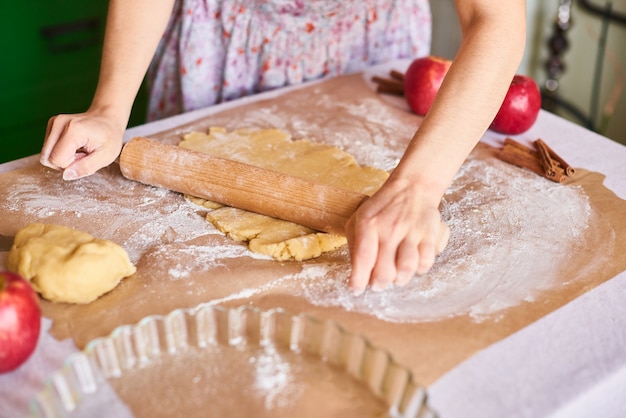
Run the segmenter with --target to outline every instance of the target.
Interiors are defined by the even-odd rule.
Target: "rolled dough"
[[[311,142],[305,139],[293,141],[289,133],[278,129],[242,129],[230,131],[220,127],[211,127],[208,133],[194,132],[185,135],[179,145],[182,147],[281,172],[320,183],[332,185],[369,195],[377,191],[388,177],[387,171],[370,167],[360,166],[351,155],[335,147]],[[316,257],[325,252],[334,250],[346,244],[346,237],[316,231],[300,225],[234,208],[227,207],[195,197],[189,197],[194,203],[199,204],[211,210],[206,219],[231,238],[238,241],[247,241],[250,250],[257,253],[268,255],[278,260],[304,260]]]
[[[114,288],[122,279],[135,273],[136,269],[130,261],[127,253],[122,247],[111,241],[99,239],[81,231],[60,225],[33,223],[19,230],[15,237],[14,244],[7,259],[7,268],[30,281],[33,286],[44,298],[54,302],[76,303],[82,304],[91,302]]]

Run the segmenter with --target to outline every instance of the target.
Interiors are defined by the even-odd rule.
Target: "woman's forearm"
[[[109,115],[125,125],[128,120],[136,95],[171,14],[174,0],[110,0],[108,12],[100,73],[98,84],[90,109],[96,112]]]
[[[449,70],[433,105],[410,144],[394,175],[412,180],[431,193],[434,199],[440,199],[462,163],[490,125],[498,110],[523,55],[525,39],[525,0],[513,0],[505,2],[497,0],[457,0],[463,36],[462,44]]]

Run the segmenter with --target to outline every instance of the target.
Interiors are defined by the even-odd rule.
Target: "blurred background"
[[[35,154],[40,151],[48,119],[55,114],[80,112],[87,109],[94,91],[98,75],[103,30],[106,16],[107,0],[30,0],[17,2],[5,1],[0,2],[0,48],[2,55],[0,70],[0,163]],[[526,53],[518,72],[532,76],[543,89],[547,84],[553,92],[545,103],[554,104],[549,110],[590,129],[626,145],[626,95],[623,91],[626,63],[626,23],[619,20],[626,15],[626,0],[527,0],[528,37]],[[453,0],[431,0],[433,16],[433,33],[432,54],[453,58],[461,38]],[[145,122],[146,93],[143,87],[133,109],[130,127]],[[593,13],[587,9],[590,5],[597,10]],[[606,17],[616,15],[618,19]]]
[[[555,103],[549,110],[576,123],[589,128],[616,141],[626,145],[626,96],[624,82],[626,70],[626,0],[527,0],[527,39],[526,52],[518,72],[533,77],[542,89],[547,85],[557,91],[544,99],[544,106]],[[454,0],[432,0],[433,26],[432,54],[453,58],[461,38],[460,31],[455,21]]]
[[[0,49],[2,53],[0,69],[0,163],[38,153],[41,149],[48,119],[56,114],[82,112],[88,108],[97,82],[108,0],[35,0],[15,1],[1,0],[0,5]],[[131,119],[131,125],[142,123],[145,117],[146,95],[142,89],[135,105]]]

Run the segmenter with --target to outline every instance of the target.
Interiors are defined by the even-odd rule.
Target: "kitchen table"
[[[581,417],[585,416],[621,417],[626,415],[623,395],[626,391],[626,273],[622,269],[609,279],[591,287],[575,297],[502,338],[494,340],[428,383],[429,404],[443,417]],[[617,199],[626,199],[626,147],[542,110],[535,125],[527,132],[515,137],[526,144],[535,138],[544,138],[573,166],[604,175],[603,185],[615,194]],[[79,350],[73,339],[63,339],[51,332],[53,321],[44,315],[39,344],[33,356],[16,371],[0,376],[0,417],[17,417],[26,415],[29,400],[42,386],[46,376],[60,367],[70,354]],[[163,132],[177,132],[181,127],[214,114],[238,109],[250,104],[279,97],[323,82],[314,82],[306,85],[268,92],[128,129],[125,135],[126,141],[136,136],[163,136]],[[37,155],[0,165],[0,173],[9,173],[37,165]],[[397,62],[372,68],[361,75],[372,90],[371,75],[386,75],[390,69],[403,69],[407,62]],[[480,142],[496,147],[502,145],[502,135],[488,131]],[[402,99],[384,96],[384,101],[399,108],[404,107]],[[626,257],[626,249],[620,242],[612,257]],[[7,252],[0,253],[0,268],[6,260]],[[221,302],[232,302],[233,298],[223,297]],[[268,112],[267,117],[271,125],[273,116]]]

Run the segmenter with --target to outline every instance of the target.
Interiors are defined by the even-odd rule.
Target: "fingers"
[[[56,170],[63,171],[63,180],[72,180],[91,175],[101,168],[111,163],[117,156],[121,150],[123,129],[119,132],[113,128],[111,123],[105,119],[83,114],[75,115],[59,115],[50,119],[46,131],[46,135],[42,149],[40,159],[41,164]]]
[[[347,226],[348,244],[351,257],[351,275],[349,281],[349,286],[355,295],[359,295],[364,292],[369,282],[371,273],[376,261],[378,250],[377,244],[379,241],[374,229],[369,227],[365,222],[358,222],[355,215],[349,221]]]
[[[439,219],[433,221],[436,225],[435,229],[426,234],[421,241],[418,247],[418,266],[415,272],[419,275],[427,273],[434,264],[436,256],[447,246],[447,237],[450,236],[441,230],[448,230],[447,225]],[[441,241],[445,235],[446,239],[445,244],[441,245]]]
[[[448,244],[450,236],[450,230],[448,226],[445,222],[441,221],[440,224],[439,236],[437,248],[437,254],[441,253],[446,247]]]
[[[88,140],[88,136],[77,120],[70,115],[60,115],[50,119],[47,129],[47,135],[45,139],[40,158],[40,162],[46,166],[58,170],[64,170],[73,165],[84,156],[86,147]]]
[[[375,222],[362,220],[356,217],[350,221],[347,229],[350,233],[348,237],[352,269],[349,284],[355,295],[361,295],[368,285],[374,291],[381,291],[392,285],[402,286],[407,284],[415,274],[424,274],[431,269],[437,256],[446,246],[449,239],[449,227],[440,220],[438,212],[422,219],[422,225],[407,227],[399,226],[394,230],[390,228],[377,227]]]
[[[425,274],[431,269],[435,262],[436,256],[442,252],[446,247],[448,243],[450,235],[449,227],[442,221],[440,221],[437,231],[431,234],[419,245],[418,252],[418,256],[419,260],[416,272],[419,275]]]
[[[63,180],[75,180],[80,178],[85,177],[94,173],[101,167],[97,162],[97,158],[98,154],[84,154],[78,153],[74,163],[68,167],[63,171]]]
[[[80,149],[75,153],[74,162],[63,170],[63,180],[74,180],[94,174],[97,171],[101,168],[106,166],[113,162],[121,150],[122,143],[120,139],[119,144],[115,145],[111,143],[106,147],[90,149],[83,151]]]
[[[60,139],[68,121],[68,115],[59,115],[49,119],[46,129],[46,133],[40,157],[40,163],[43,165],[56,170],[62,170],[71,163],[73,159],[71,159],[67,156],[59,155],[59,153],[56,149],[56,146]],[[70,155],[73,156],[75,148]],[[52,159],[51,156],[54,152],[54,156]]]
[[[418,248],[418,244],[413,240],[405,240],[398,248],[396,259],[397,268],[397,272],[394,283],[401,286],[408,284],[408,283],[415,273],[419,264],[419,253],[416,257],[416,249]]]
[[[379,251],[376,256],[376,262],[371,274],[370,285],[372,290],[377,292],[384,290],[397,279],[396,252],[398,245],[389,239],[381,241],[379,245]]]

